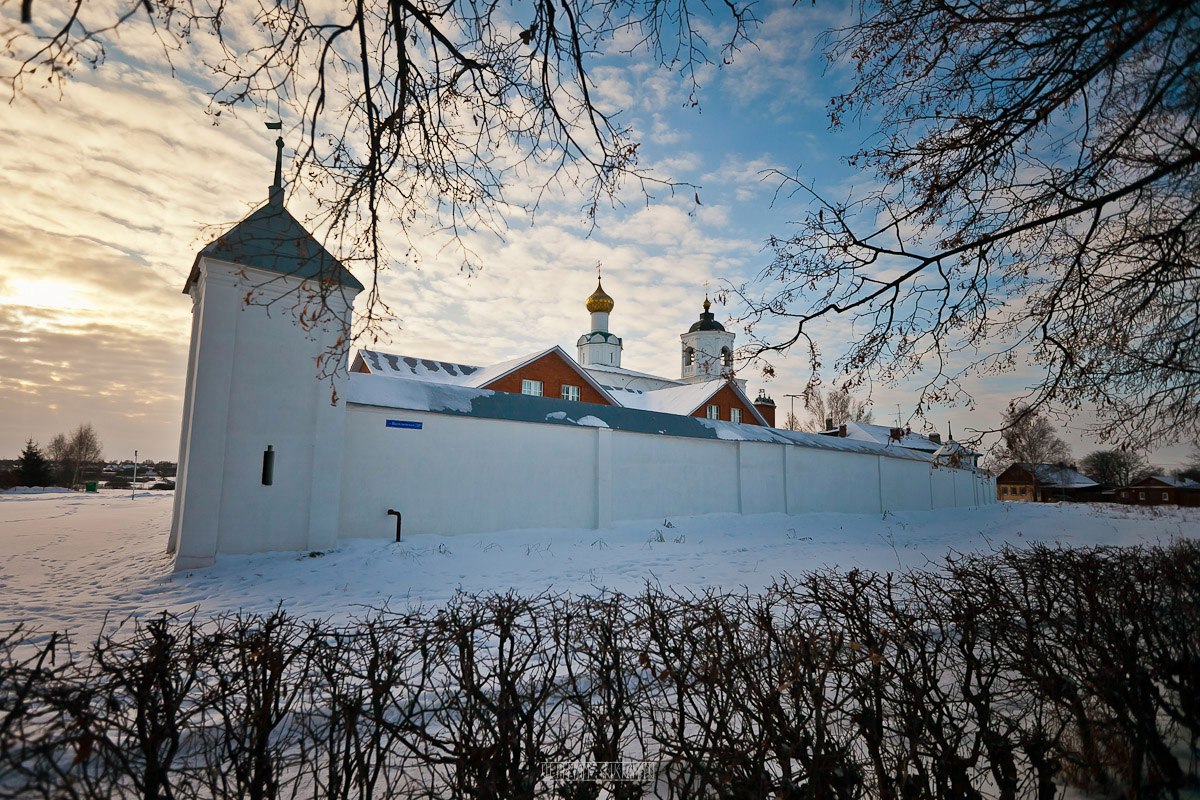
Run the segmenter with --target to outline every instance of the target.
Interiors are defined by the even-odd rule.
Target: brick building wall
[[[751,406],[741,400],[730,386],[726,385],[690,415],[697,418],[706,418],[708,405],[719,405],[719,419],[725,421],[731,421],[730,409],[735,408],[742,409],[742,423],[756,425],[760,424],[755,416]]]
[[[568,364],[554,351],[482,387],[494,391],[521,394],[523,380],[540,380],[543,384],[543,397],[560,397],[563,384],[579,387],[580,391],[579,401],[604,405],[614,405],[589,384],[578,371]]]

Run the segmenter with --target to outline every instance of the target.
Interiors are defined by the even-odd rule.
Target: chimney
[[[927,438],[928,438],[933,442],[937,444],[942,444],[940,433],[935,432],[929,434]]]
[[[772,398],[766,395],[764,390],[760,390],[757,396],[753,402],[755,408],[764,418],[770,427],[775,427],[775,420],[776,406]]]
[[[838,428],[838,436],[842,438],[847,438],[847,426],[843,422]]]
[[[833,430],[833,422],[832,417],[825,417],[825,430],[828,431]]]

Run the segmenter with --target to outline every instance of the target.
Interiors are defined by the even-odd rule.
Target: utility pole
[[[133,476],[131,486],[131,500],[135,499],[136,493],[137,468],[138,464],[138,452],[135,448],[133,463]]]

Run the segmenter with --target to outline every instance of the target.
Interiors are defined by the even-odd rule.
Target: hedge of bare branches
[[[1091,790],[1149,796],[1195,785],[1200,716],[1200,544],[1184,541],[1165,548],[1029,549],[950,558],[940,569],[895,575],[828,571],[780,581],[762,594],[677,594],[649,588],[638,596],[461,596],[444,607],[380,612],[344,626],[286,616],[153,617],[76,653],[63,639],[13,631],[0,644],[0,795],[29,797],[462,798],[628,798],[1053,798],[1068,783]],[[621,782],[599,768],[615,762],[648,764]]]

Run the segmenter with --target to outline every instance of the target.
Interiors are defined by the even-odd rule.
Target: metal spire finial
[[[284,141],[281,134],[276,138],[276,155],[274,177],[274,181],[269,190],[269,201],[271,205],[283,206],[284,194],[282,180],[282,162]],[[281,131],[282,127],[281,121],[264,123],[269,130]]]

